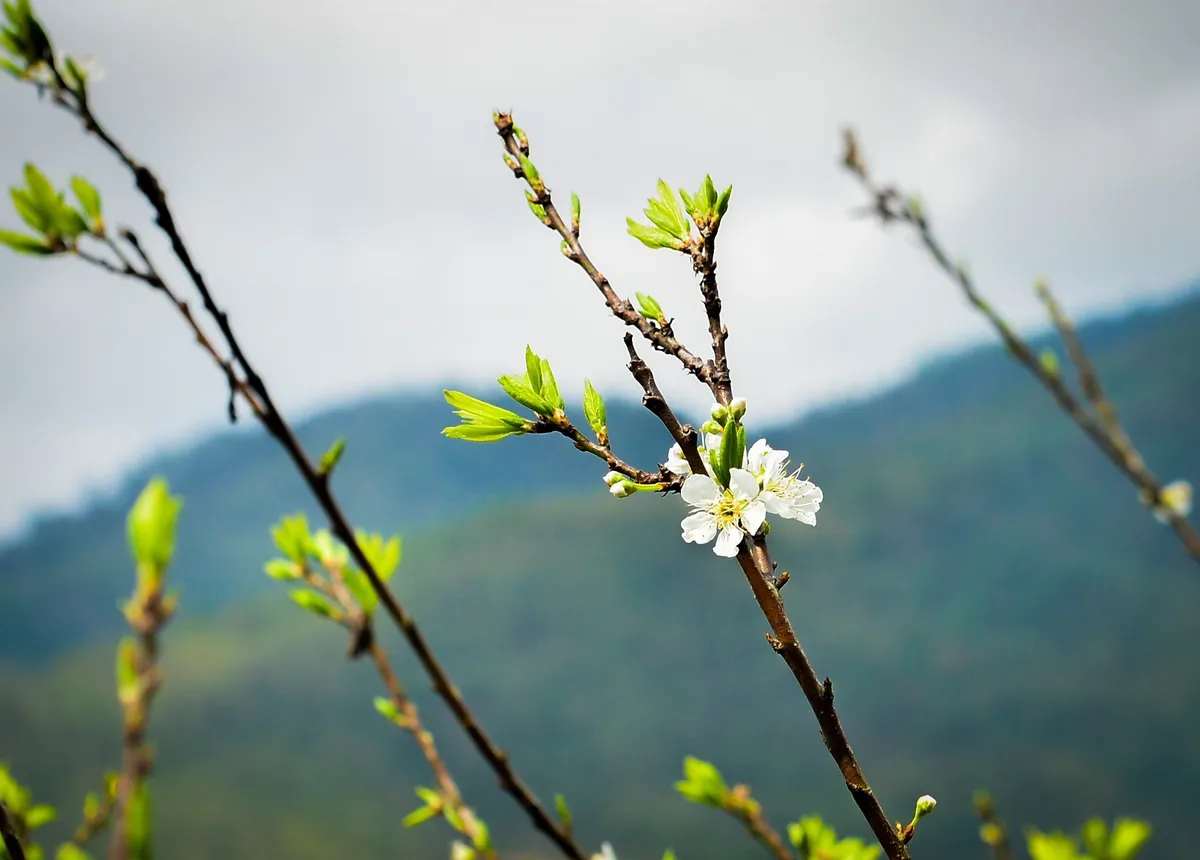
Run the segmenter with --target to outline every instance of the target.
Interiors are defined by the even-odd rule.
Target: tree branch
[[[859,181],[872,199],[870,210],[884,224],[899,222],[910,225],[937,266],[958,285],[963,295],[988,321],[1012,356],[1049,392],[1059,406],[1080,428],[1112,463],[1139,489],[1142,500],[1153,510],[1167,511],[1166,520],[1184,548],[1196,562],[1200,564],[1200,536],[1185,517],[1176,514],[1163,501],[1164,486],[1149,469],[1118,423],[1115,409],[1104,395],[1098,376],[1072,325],[1047,287],[1040,285],[1038,292],[1067,347],[1069,356],[1079,375],[1084,396],[1097,410],[1093,415],[1066,384],[1056,368],[1046,366],[1031,348],[979,293],[973,280],[964,267],[954,264],[933,231],[923,207],[903,195],[896,187],[877,185],[867,169],[854,133],[846,129],[843,164]]]
[[[206,349],[230,379],[230,385],[250,403],[261,423],[284,449],[330,523],[331,531],[347,548],[431,680],[434,689],[496,775],[502,789],[513,797],[531,820],[570,860],[589,860],[588,856],[549,814],[529,788],[516,775],[505,752],[497,747],[485,732],[434,655],[414,618],[408,613],[384,583],[357,542],[350,523],[329,486],[328,475],[318,471],[295,436],[294,431],[273,400],[263,379],[258,375],[234,333],[228,315],[218,305],[193,260],[170,209],[160,182],[149,168],[135,160],[100,123],[90,109],[85,92],[71,89],[54,63],[50,65],[57,83],[53,101],[77,117],[86,131],[97,137],[132,173],[136,186],[154,210],[156,223],[167,237],[177,258],[197,290],[205,310],[218,327],[232,358],[225,363],[213,349]],[[150,284],[165,292],[200,340],[200,330],[185,304],[158,284]],[[243,380],[236,384],[230,368],[239,370]]]

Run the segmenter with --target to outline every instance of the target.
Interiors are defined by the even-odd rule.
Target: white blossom
[[[789,475],[786,470],[789,451],[772,449],[764,439],[758,439],[746,455],[746,468],[755,478],[761,489],[760,498],[767,511],[787,519],[795,519],[814,527],[823,496],[822,490],[810,481],[799,478],[800,468]]]
[[[759,483],[751,473],[743,469],[735,468],[730,470],[729,488],[722,488],[709,475],[692,475],[685,481],[681,491],[682,498],[694,509],[681,521],[682,535],[685,542],[704,544],[717,537],[713,553],[726,557],[736,556],[744,535],[754,535],[764,523],[766,512],[764,502],[759,499]]]

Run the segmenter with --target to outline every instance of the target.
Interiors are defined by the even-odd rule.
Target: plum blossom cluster
[[[753,537],[763,527],[768,513],[814,526],[823,496],[822,490],[809,480],[800,477],[801,467],[789,472],[789,451],[771,448],[764,438],[745,449],[745,432],[740,420],[745,411],[745,400],[735,399],[729,408],[716,403],[712,410],[713,419],[702,426],[704,445],[698,449],[706,470],[695,474],[678,443],[669,450],[666,468],[675,474],[686,477],[681,490],[682,497],[691,509],[680,523],[684,542],[707,544],[715,538],[714,553],[724,557],[735,557],[745,537]],[[615,472],[610,472],[605,479],[613,495],[625,497],[642,488]]]

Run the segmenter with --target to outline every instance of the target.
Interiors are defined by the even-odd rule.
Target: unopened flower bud
[[[604,482],[610,487],[621,481],[625,480],[625,477],[616,471],[610,471],[603,478]]]
[[[919,819],[929,814],[935,809],[937,802],[931,795],[924,795],[917,800],[916,809],[916,818]]]
[[[745,414],[747,409],[747,405],[744,398],[734,398],[731,402],[729,408],[729,412],[735,420],[740,420]]]
[[[724,425],[715,420],[710,420],[701,425],[701,431],[710,435],[719,435],[723,433],[724,429]]]
[[[727,421],[729,413],[728,411],[728,407],[718,403],[714,403],[710,411],[711,418],[722,426]]]
[[[627,478],[610,486],[610,493],[617,498],[625,498],[633,495],[636,491],[635,487],[632,482],[628,481]]]

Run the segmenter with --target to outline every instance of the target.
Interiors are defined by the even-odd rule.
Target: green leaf
[[[318,472],[323,475],[327,475],[331,473],[340,460],[345,450],[346,442],[345,437],[338,437],[320,459],[318,466]]]
[[[1116,820],[1113,826],[1108,848],[1111,860],[1133,860],[1139,853],[1152,834],[1152,828],[1148,822],[1125,818],[1121,818]]]
[[[56,860],[91,860],[90,855],[73,843],[68,842],[61,845],[58,849],[56,855]]]
[[[555,797],[555,805],[557,814],[562,825],[565,831],[570,832],[572,825],[572,815],[566,800],[562,794],[556,792]]]
[[[344,572],[344,582],[360,607],[366,615],[370,616],[378,605],[378,595],[375,591],[365,573],[356,569],[351,569]]]
[[[683,243],[678,239],[662,229],[641,224],[627,217],[627,232],[650,249],[666,249],[679,250],[683,249]]]
[[[678,191],[679,195],[683,202],[685,209],[694,221],[698,220],[699,214],[695,200],[681,187]]]
[[[317,557],[326,568],[333,569],[341,569],[347,566],[349,559],[348,549],[334,538],[331,532],[326,529],[321,529],[313,537],[312,545]]]
[[[68,238],[73,239],[89,231],[88,224],[80,213],[60,200],[60,204],[55,215],[54,224],[61,233]]]
[[[548,360],[541,359],[542,395],[555,410],[561,411],[565,410],[565,402],[559,390]]]
[[[584,392],[584,412],[589,425],[602,444],[606,444],[607,431],[606,407],[602,397],[595,389],[589,380],[585,379]]]
[[[661,307],[654,298],[646,294],[637,291],[635,295],[637,299],[641,314],[646,317],[665,324],[666,317]]]
[[[729,185],[725,190],[721,192],[716,204],[716,213],[719,218],[723,217],[727,211],[732,192],[733,185]]]
[[[493,423],[506,425],[516,430],[522,429],[526,423],[525,419],[515,413],[457,391],[444,390],[443,395],[449,404],[456,409],[456,414],[464,418],[479,418],[488,419]]]
[[[290,597],[300,606],[317,615],[336,620],[341,620],[341,614],[325,596],[306,590],[295,590],[290,593]]]
[[[387,719],[394,722],[402,722],[402,717],[398,708],[394,701],[386,697],[378,696],[374,698],[374,705],[377,711]]]
[[[414,790],[426,805],[407,815],[402,821],[402,825],[406,827],[414,827],[442,814],[444,804],[440,794],[430,789],[422,787],[418,787]]]
[[[549,416],[553,414],[554,409],[546,397],[534,391],[522,380],[510,375],[500,376],[498,381],[502,388],[513,400],[540,415]],[[546,381],[543,377],[542,383],[543,391],[546,386]]]
[[[358,530],[355,535],[360,548],[381,580],[387,581],[399,565],[401,558],[401,540],[399,536],[394,536],[385,542],[382,536],[376,533],[369,534],[362,530]]]
[[[305,515],[301,513],[288,517],[283,517],[279,524],[271,529],[271,533],[279,550],[288,558],[301,564],[312,550],[312,541]]]
[[[266,575],[274,579],[282,581],[294,580],[301,578],[301,568],[297,563],[289,559],[273,559],[264,564],[264,571]]]
[[[46,212],[53,211],[58,207],[59,197],[53,185],[43,173],[31,162],[27,162],[24,167],[24,173],[33,204],[40,210]]]
[[[721,469],[723,475],[727,475],[731,469],[742,468],[743,462],[744,448],[740,443],[743,438],[739,433],[740,425],[731,417],[726,424],[722,434],[720,447]],[[727,478],[722,484],[728,486]]]
[[[1079,853],[1078,848],[1074,840],[1061,833],[1046,834],[1035,830],[1030,830],[1027,834],[1027,848],[1032,860],[1085,860]]]
[[[499,441],[513,435],[522,435],[524,431],[514,429],[505,424],[494,424],[481,421],[444,428],[441,433],[449,438],[459,439],[464,441],[484,443]]]
[[[1057,355],[1053,349],[1047,347],[1042,350],[1039,355],[1039,362],[1043,370],[1051,376],[1055,376],[1059,373],[1060,367],[1060,363]]]
[[[536,393],[542,394],[541,359],[534,353],[529,345],[527,346],[525,357],[527,373],[526,379],[530,388]]]
[[[94,792],[88,792],[85,797],[83,807],[83,816],[86,822],[95,818],[99,812],[100,802],[98,794]]]
[[[28,226],[39,233],[45,233],[52,223],[52,219],[40,208],[35,204],[29,191],[15,186],[10,189],[10,193],[16,212]]]
[[[657,184],[662,211],[667,215],[671,226],[662,224],[657,225],[680,238],[685,238],[690,232],[686,216],[677,196],[665,182],[660,178]]]
[[[127,517],[128,539],[132,554],[138,563],[160,572],[170,563],[174,550],[176,522],[183,503],[182,498],[170,494],[169,486],[165,479],[156,477],[149,482],[133,505]]]
[[[718,197],[714,184],[710,175],[706,175],[702,190],[705,211],[709,214],[715,213],[715,208]]]
[[[683,796],[692,802],[704,805],[720,806],[727,790],[719,771],[710,763],[690,756],[684,759],[684,771],[685,779],[676,783],[675,788]]]
[[[537,188],[542,185],[540,175],[533,163],[524,154],[520,154],[518,158],[525,176],[532,187]]]
[[[45,804],[38,804],[31,807],[25,816],[26,827],[32,830],[43,826],[56,818],[56,812],[53,807]]]
[[[44,256],[57,253],[46,244],[45,240],[5,230],[0,230],[0,243],[19,253],[36,256]]]
[[[101,198],[97,189],[81,176],[74,176],[71,180],[71,187],[85,214],[94,222],[100,220],[102,216]]]

